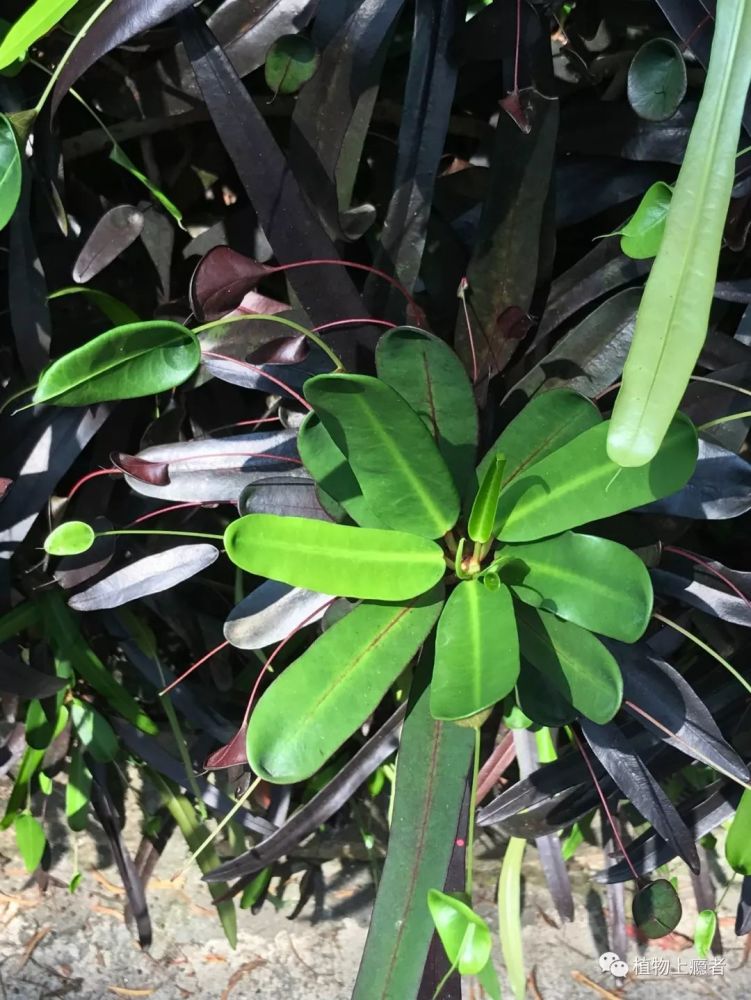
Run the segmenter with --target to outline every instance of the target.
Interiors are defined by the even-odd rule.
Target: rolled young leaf
[[[104,401],[135,398],[168,390],[184,382],[197,368],[200,358],[200,347],[193,333],[180,324],[168,321],[149,321],[117,327],[98,336],[49,365],[42,374],[33,397],[33,403],[53,402],[57,405],[82,406]]]
[[[366,502],[389,527],[429,538],[439,538],[456,523],[459,512],[459,499],[449,471],[430,433],[417,415],[397,392],[380,380],[367,375],[318,375],[305,383],[305,395],[338,447],[344,454],[361,488]]]
[[[609,458],[606,449],[608,422],[593,427],[542,460],[530,466],[502,492],[498,512],[501,525],[498,537],[503,541],[514,542],[528,541],[559,533],[582,524],[614,515],[673,493],[688,481],[695,467],[698,450],[696,431],[689,419],[679,413],[673,421],[657,454],[648,464],[633,468],[622,468]]]
[[[399,531],[359,528],[303,518],[256,514],[233,520],[225,531],[224,542],[227,554],[234,563],[247,572],[324,594],[381,600],[401,600],[411,598],[428,590],[442,578],[446,567],[442,550],[435,542]]]
[[[606,539],[570,532],[537,542],[501,547],[494,564],[501,580],[511,587],[515,596],[531,606],[540,608],[590,630],[627,642],[635,642],[645,631],[652,611],[653,595],[649,573],[642,561],[626,547]]]
[[[431,713],[435,719],[452,720],[466,718],[492,706],[512,690],[519,673],[519,648],[512,599],[507,586],[490,589],[480,579],[460,582],[448,599],[440,619],[436,635],[434,668],[430,699]]]
[[[718,0],[711,56],[703,92],[674,190],[663,239],[645,287],[608,434],[608,453],[612,461],[627,467],[644,465],[655,457],[676,412],[706,337],[724,228],[735,175],[735,161],[742,117],[751,80],[751,2],[747,0]]]
[[[378,602],[363,603],[325,632],[273,682],[261,698],[251,716],[248,728],[248,759],[254,772],[266,780],[283,784],[305,780],[315,773],[372,712],[432,629],[443,604],[443,589],[437,587],[406,605]]]
[[[751,792],[747,789],[743,794],[726,839],[725,853],[728,863],[734,871],[746,876],[751,876]]]
[[[434,923],[450,963],[463,975],[473,975],[479,973],[487,963],[490,957],[492,942],[489,928],[482,918],[475,914],[464,900],[432,888],[428,894],[428,906]]]

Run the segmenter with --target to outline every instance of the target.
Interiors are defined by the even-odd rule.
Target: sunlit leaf
[[[432,888],[428,894],[428,906],[439,937],[451,965],[456,967],[460,974],[478,974],[488,962],[492,945],[490,931],[487,925],[471,908],[464,900]]]
[[[275,94],[293,94],[312,77],[318,67],[320,59],[319,51],[312,41],[302,35],[292,34],[282,36],[275,41],[267,53],[265,63],[265,77],[267,85]]]
[[[72,752],[65,797],[65,808],[66,816],[70,829],[75,832],[79,832],[86,828],[91,792],[92,776],[84,760],[82,750],[78,747]]]
[[[0,231],[8,224],[16,208],[21,193],[22,177],[21,156],[13,127],[5,115],[0,115]]]
[[[89,704],[78,699],[73,699],[70,706],[70,719],[82,744],[95,760],[102,762],[109,762],[117,755],[119,748],[119,742],[107,720]]]
[[[36,0],[13,24],[0,44],[0,69],[5,68],[22,56],[31,45],[54,27],[68,12],[76,4],[77,0]]]
[[[234,520],[226,529],[224,539],[225,548],[231,560],[247,572],[325,594],[386,600],[407,599],[428,590],[443,577],[445,566],[443,552],[436,543],[404,532],[359,528],[302,518],[254,514]]]
[[[100,335],[55,361],[43,372],[33,397],[33,403],[51,402],[57,405],[80,406],[111,400],[135,398],[171,389],[185,381],[197,369],[200,358],[200,349],[196,336],[179,323],[156,320],[117,327]]]
[[[716,911],[713,909],[705,909],[698,913],[694,931],[694,947],[700,958],[705,959],[709,954],[711,947],[717,928],[718,920]]]
[[[743,794],[727,835],[725,850],[726,859],[733,870],[745,876],[751,876],[751,791],[746,790]]]
[[[672,188],[663,181],[659,181],[650,186],[643,196],[634,214],[619,232],[621,250],[628,256],[635,259],[647,259],[656,256],[662,241],[666,221],[672,198]]]
[[[27,811],[18,815],[15,820],[14,829],[17,846],[25,867],[28,872],[32,872],[40,865],[46,845],[46,838],[44,830],[39,821]]]
[[[634,922],[641,933],[652,939],[661,938],[672,932],[678,924],[682,915],[682,907],[678,894],[667,879],[658,879],[648,884],[634,895],[632,907]]]
[[[51,556],[69,556],[79,554],[88,551],[95,541],[95,533],[92,527],[84,521],[69,521],[61,524],[50,533],[45,540],[44,549]]]

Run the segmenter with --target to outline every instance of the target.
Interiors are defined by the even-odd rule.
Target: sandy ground
[[[155,939],[149,954],[141,952],[123,918],[123,894],[108,850],[100,836],[81,835],[79,865],[85,876],[79,890],[71,895],[65,886],[72,872],[71,855],[63,853],[51,871],[58,881],[42,895],[20,866],[13,848],[12,833],[0,834],[0,860],[4,876],[0,893],[0,999],[44,1000],[71,995],[82,1000],[129,998],[229,1000],[349,1000],[373,900],[371,868],[364,864],[324,863],[325,894],[309,901],[295,920],[288,919],[298,897],[299,877],[293,877],[277,905],[265,904],[259,915],[239,912],[239,945],[234,953],[227,945],[195,867],[179,882],[170,881],[188,856],[178,835],[172,839],[147,890]],[[539,875],[532,847],[525,868],[524,941],[528,966],[534,969],[534,986],[527,995],[537,1000],[622,997],[628,1000],[669,1000],[693,997],[751,998],[751,966],[742,967],[744,941],[733,936],[732,925],[737,893],[732,885],[720,912],[725,958],[701,975],[687,975],[696,956],[690,941],[695,913],[688,907],[672,949],[654,947],[640,954],[632,941],[627,958],[632,968],[638,957],[642,973],[627,980],[622,991],[610,973],[601,973],[596,959],[606,947],[602,936],[604,893],[590,878],[600,863],[599,852],[588,848],[571,870],[577,902],[576,921],[560,926]],[[479,859],[475,905],[493,927],[496,862]],[[467,981],[464,997],[479,1000],[480,990]],[[131,844],[138,841],[138,829],[127,832]],[[501,955],[496,948],[497,964],[503,978]],[[687,885],[681,898],[693,899]]]

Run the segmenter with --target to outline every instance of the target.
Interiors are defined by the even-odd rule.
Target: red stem
[[[521,30],[521,0],[517,0],[516,11],[516,31],[515,50],[514,73],[514,93],[518,94],[519,72],[520,52]]]
[[[165,688],[160,692],[160,696],[166,695],[191,674],[213,656],[229,644],[227,639],[207,653],[185,671]]]
[[[397,289],[414,309],[419,310],[417,304],[409,292],[397,279],[383,271],[372,266],[346,260],[332,259],[314,259],[305,261],[294,262],[273,267],[272,272],[276,273],[308,266],[340,266],[364,271],[381,278]],[[367,319],[362,321],[370,324],[373,320]]]
[[[71,500],[80,487],[90,480],[103,475],[123,475],[122,470],[112,467],[113,468],[96,470],[85,475],[76,482],[68,494],[67,499]]]
[[[163,507],[141,516],[129,523],[126,527],[132,527],[158,516],[178,510],[188,508],[202,507],[204,505],[212,507],[220,503],[230,503],[235,506],[237,501],[195,501],[193,502],[185,502]]]
[[[672,546],[663,546],[663,550],[683,557],[703,567],[711,574],[720,580],[736,594],[751,610],[751,602],[747,596],[729,579],[702,558],[687,550]]]
[[[312,408],[303,397],[281,380],[270,374],[259,367],[248,362],[213,352],[204,352],[203,356],[234,363],[247,368],[255,372],[280,387],[291,396],[295,399],[305,408],[310,412]]]
[[[328,329],[343,326],[358,324],[367,324],[387,327],[393,329],[397,329],[397,324],[382,319],[360,318],[351,318],[328,322],[312,328],[312,333],[318,333]]]

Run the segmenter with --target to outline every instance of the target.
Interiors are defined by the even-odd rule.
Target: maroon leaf
[[[308,355],[310,348],[308,339],[301,335],[296,337],[282,338],[268,342],[257,349],[247,359],[256,365],[269,364],[293,364],[303,361]]]
[[[239,765],[244,765],[248,763],[246,744],[247,730],[247,722],[238,731],[229,743],[210,754],[203,765],[206,770],[217,770]]]
[[[84,283],[88,282],[111,263],[138,238],[144,227],[144,215],[133,206],[125,204],[113,207],[100,218],[79,253],[72,271],[73,280],[77,283]]]
[[[253,291],[264,277],[273,272],[274,268],[257,262],[225,246],[217,246],[208,252],[198,264],[191,279],[190,292],[191,309],[199,319],[207,321],[218,318],[239,307],[247,293]]]
[[[162,486],[169,484],[170,480],[169,469],[167,462],[156,462],[114,451],[110,456],[113,465],[132,478],[148,484]]]
[[[8,491],[13,484],[13,480],[5,477],[0,477],[0,500],[4,499]]]

